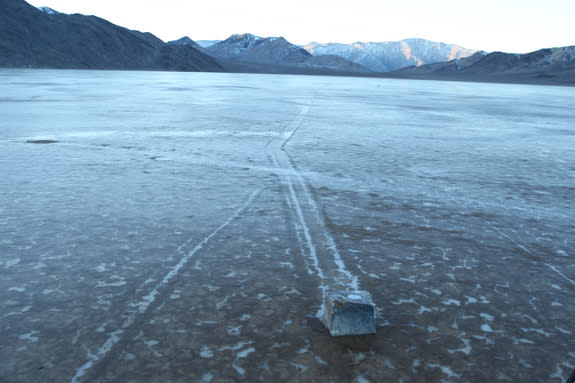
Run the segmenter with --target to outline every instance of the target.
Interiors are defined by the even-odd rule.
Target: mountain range
[[[191,46],[178,46],[167,44],[152,34],[130,30],[113,24],[95,16],[86,16],[78,14],[69,15],[60,13],[46,7],[37,9],[23,0],[0,0],[0,66],[5,67],[89,69],[169,70],[184,71],[223,71],[222,67],[214,58]]]
[[[289,42],[284,37],[261,37],[247,33],[245,34],[235,34],[224,40],[204,48],[205,52],[225,63],[237,63],[245,65],[256,64],[260,69],[264,66],[278,66],[305,69],[317,69],[334,70],[344,72],[368,72],[366,68],[361,65],[334,55],[313,55],[306,50]]]
[[[291,51],[300,51],[299,57],[306,55],[300,49],[305,50],[314,57],[326,56],[342,58],[346,60],[339,62],[347,65],[346,70],[364,72],[368,71],[375,72],[389,72],[412,65],[421,65],[439,62],[444,62],[452,59],[465,57],[475,54],[475,50],[467,49],[457,45],[431,41],[423,39],[405,39],[400,41],[388,42],[357,42],[352,44],[332,43],[323,44],[314,42],[301,46],[296,46],[284,40],[284,44],[289,44]],[[217,57],[243,61],[258,62],[259,57],[250,57],[254,52],[248,48],[257,42],[263,43],[265,39],[249,34],[234,35],[224,41],[214,40],[201,40],[196,43],[202,47],[206,48],[206,51]],[[246,47],[238,48],[238,44],[231,44],[239,40],[244,40]],[[360,66],[351,66],[347,63],[354,63]],[[248,38],[252,43],[247,43]]]
[[[434,42],[422,39],[409,39],[393,42],[358,42],[351,44],[331,43],[327,44],[313,43],[302,46],[292,44],[282,37],[259,37],[248,33],[232,35],[224,41],[210,40],[194,41],[188,37],[166,43],[152,34],[126,29],[97,17],[77,14],[67,15],[47,7],[35,8],[23,0],[0,0],[0,67],[85,69],[156,70],[192,71],[214,71],[332,75],[345,75],[398,78],[511,82],[575,85],[575,47],[549,48],[522,55],[499,52],[488,53],[471,50],[457,45]]]
[[[575,84],[575,46],[543,49],[525,54],[512,54],[500,52],[487,53],[483,52],[464,58],[451,60],[446,62],[417,66],[405,67],[393,73],[397,75],[412,78],[423,78],[507,82],[537,82],[537,80],[550,84]]]
[[[411,65],[422,65],[470,56],[476,52],[457,45],[431,41],[423,39],[405,39],[400,41],[388,42],[358,42],[351,44],[332,43],[324,44],[313,42],[303,46],[309,53],[322,55],[326,54],[337,55],[360,64],[374,72],[389,72]]]

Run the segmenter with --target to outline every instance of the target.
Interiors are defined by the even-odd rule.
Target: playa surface
[[[51,382],[426,382],[563,382],[575,367],[575,204],[575,91],[571,88],[517,85],[301,76],[94,71],[0,70],[0,348],[0,381],[8,383]],[[332,289],[369,290],[377,307],[377,335],[332,338],[318,319],[324,292]]]

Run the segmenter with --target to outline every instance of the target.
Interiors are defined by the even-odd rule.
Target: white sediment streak
[[[325,226],[323,219],[321,218],[319,209],[308,188],[302,176],[297,171],[295,172],[301,187],[304,192],[309,204],[312,208],[317,222],[322,232],[326,246],[329,250],[337,267],[338,272],[346,278],[348,286],[353,290],[359,290],[359,282],[357,276],[353,275],[346,267],[335,242],[335,241]]]
[[[322,281],[325,279],[325,275],[320,267],[316,249],[312,239],[312,237],[304,216],[300,201],[295,191],[290,177],[286,177],[287,184],[289,192],[289,196],[299,222],[299,226],[302,230],[303,237],[308,251],[308,255],[318,276]],[[280,166],[273,152],[271,155],[274,163],[278,168]]]
[[[445,366],[437,364],[428,363],[427,366],[440,369],[442,373],[446,375],[450,378],[458,378],[461,376],[460,375],[454,372],[449,366]]]
[[[490,222],[480,217],[475,217],[500,234],[503,237],[511,241],[522,250],[526,253],[534,257],[542,258],[529,249],[528,247],[514,239],[514,238],[497,227]],[[546,266],[553,271],[558,274],[567,281],[575,287],[575,281],[567,276],[556,267],[548,262],[544,262]],[[469,209],[467,205],[451,197],[451,200],[468,209]]]
[[[555,266],[548,263],[546,263],[546,266],[561,276],[571,284],[574,286],[575,286],[575,281],[571,279],[568,277]]]
[[[292,137],[302,124],[305,118],[311,109],[311,105],[305,105],[300,111],[296,117],[287,125],[280,131],[280,136],[286,137],[279,147],[281,149],[283,149],[287,143],[291,140]],[[266,143],[266,148],[275,141],[277,142],[273,136]],[[311,99],[307,101],[311,104]]]
[[[318,206],[311,193],[303,177],[293,164],[288,152],[286,146],[300,127],[311,109],[311,105],[306,105],[284,130],[286,138],[281,144],[274,145],[276,149],[269,152],[275,166],[279,169],[290,172],[282,174],[285,178],[288,190],[288,201],[293,208],[297,217],[296,232],[299,238],[303,240],[307,249],[307,256],[311,261],[316,273],[321,280],[320,287],[324,296],[328,287],[333,288],[333,284],[329,283],[326,275],[322,269],[318,257],[317,242],[320,238],[315,238],[315,243],[310,227],[312,223],[317,235],[321,237],[321,245],[330,254],[335,265],[337,273],[341,276],[334,281],[339,288],[359,290],[359,280],[347,269],[335,242],[325,225]],[[281,156],[281,165],[277,159],[276,154]],[[305,215],[303,206],[308,208]],[[269,140],[266,147],[273,141]],[[307,222],[306,217],[312,221]]]
[[[212,239],[222,230],[229,225],[242,214],[245,209],[250,206],[256,197],[261,193],[262,189],[252,193],[244,204],[239,208],[235,212],[232,216],[195,246],[191,251],[180,259],[180,260],[148,294],[129,306],[137,307],[136,311],[132,312],[119,328],[108,334],[108,338],[97,350],[94,354],[88,353],[89,360],[77,369],[75,375],[71,378],[71,383],[80,383],[85,375],[95,364],[106,356],[122,338],[126,330],[133,325],[138,317],[147,311],[150,306],[155,302],[161,291],[180,271],[189,260],[193,257]],[[192,242],[189,240],[184,243]]]
[[[522,250],[528,254],[534,257],[540,257],[537,255],[524,245],[519,242],[488,221],[481,218],[480,219],[493,229],[500,233],[504,237],[510,240]],[[547,262],[544,264],[550,269],[561,276],[571,284],[575,287],[575,281],[568,277],[563,273],[555,266]]]
[[[296,118],[290,123],[286,129],[288,133],[287,132],[287,137],[280,147],[283,150],[288,143],[296,132],[302,125],[305,118],[311,109],[311,106],[304,106]]]

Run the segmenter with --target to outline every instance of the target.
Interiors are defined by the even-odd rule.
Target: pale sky
[[[303,44],[313,41],[350,43],[357,41],[391,41],[415,37],[461,45],[467,48],[494,51],[498,50],[513,53],[524,53],[547,47],[575,45],[575,0],[331,0],[292,0],[288,1],[256,0],[219,1],[215,0],[157,0],[153,1],[131,0],[29,0],[33,6],[48,6],[62,13],[79,13],[99,16],[124,27],[152,33],[167,42],[187,35],[194,40],[224,39],[234,33],[251,33],[261,36],[282,36],[292,43]]]

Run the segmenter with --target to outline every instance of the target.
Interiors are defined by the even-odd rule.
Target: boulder
[[[375,306],[369,293],[365,291],[334,291],[327,294],[324,303],[322,320],[332,336],[376,334],[375,315]]]

